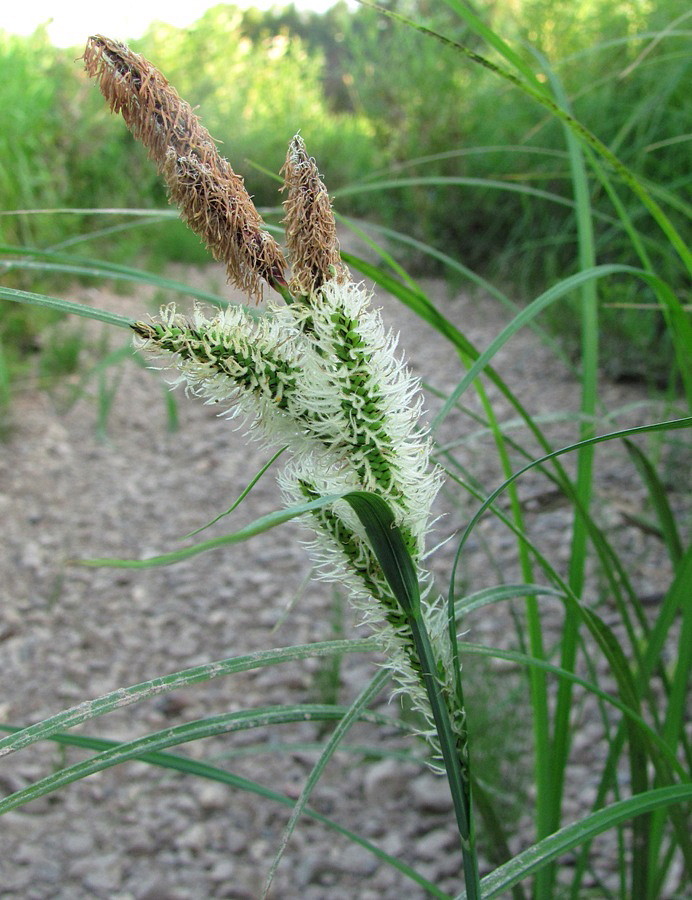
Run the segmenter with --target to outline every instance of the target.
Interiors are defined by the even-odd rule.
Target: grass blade
[[[209,779],[252,794],[290,808],[294,806],[294,800],[263,785],[202,761],[160,751],[154,751],[135,758],[139,761],[197,777]],[[326,816],[308,807],[304,810],[306,817],[318,822],[362,847],[379,860],[399,871],[438,900],[451,900],[451,897],[421,875],[411,867],[387,853],[358,834],[345,828]],[[56,734],[51,739],[59,744],[96,750],[105,751],[118,746],[117,742],[105,739],[83,736]],[[0,725],[0,730],[11,731],[13,726]]]
[[[313,767],[296,802],[289,821],[284,829],[279,846],[266,877],[263,898],[267,897],[270,887],[279,864],[300,817],[302,816],[312,793],[329,761],[352,726],[362,715],[368,704],[373,700],[389,680],[389,673],[382,668],[361,692],[344,714],[322,749],[319,758]]]
[[[623,822],[658,809],[692,800],[692,784],[683,784],[654,789],[615,803],[559,830],[516,856],[509,862],[481,880],[484,900],[499,896],[514,885],[545,867],[564,854]],[[456,900],[466,900],[466,894],[462,892]]]
[[[624,444],[632,461],[640,475],[648,491],[650,500],[658,518],[661,536],[665,544],[674,567],[678,566],[681,561],[683,553],[681,541],[674,515],[669,504],[666,491],[653,466],[645,454],[638,446],[628,439],[624,439]]]
[[[675,668],[671,678],[672,682],[662,734],[670,747],[677,747],[684,736],[684,732],[692,666],[692,604],[689,600],[692,596],[692,544],[678,565],[676,576],[670,590],[670,603],[680,609],[682,617]],[[659,854],[663,839],[664,816],[660,813],[653,816],[651,840],[649,846],[649,892],[653,890]],[[687,839],[683,838],[681,845],[686,862],[688,876],[692,881],[692,843],[687,830]],[[685,829],[684,821],[681,828]]]
[[[12,262],[4,264],[19,268],[37,268],[43,271],[52,271],[81,276],[90,276],[150,285],[165,291],[169,291],[206,301],[217,306],[227,306],[227,301],[216,294],[196,288],[190,285],[147,271],[98,259],[77,257],[53,251],[7,245],[0,245],[0,254],[13,256]],[[30,261],[13,258],[18,256],[29,257]]]
[[[152,567],[172,565],[203,552],[242,542],[293,519],[342,499],[342,495],[329,495],[318,499],[285,509],[279,510],[261,517],[238,531],[202,542],[171,552],[140,560],[130,559],[104,558],[70,560],[70,564],[93,567],[143,569]]]
[[[217,735],[276,725],[308,721],[332,721],[342,719],[346,708],[313,704],[258,708],[227,713],[178,725],[120,744],[95,756],[54,773],[0,800],[0,815],[103,769],[135,759],[144,754]],[[371,715],[361,709],[360,714],[361,719],[368,719]]]
[[[532,77],[523,79],[456,41],[390,10],[377,6],[379,12],[428,36],[451,48],[518,88],[546,109],[553,116],[567,126],[579,141],[593,150],[606,161],[646,208],[682,261],[688,271],[692,272],[692,254],[687,243],[644,184],[595,134],[552,99],[542,85]],[[484,26],[480,22],[471,26],[483,36]]]
[[[103,322],[107,324],[129,329],[133,321],[118,314],[72,302],[62,299],[6,287],[0,286],[0,298],[17,302],[51,309],[59,312],[81,316]]]
[[[240,505],[271,466],[287,449],[287,444],[273,454],[271,458],[266,462],[248,484],[229,508],[215,517],[211,521],[189,533],[184,537],[189,538],[194,536],[210,527],[221,519],[229,515]]]
[[[626,273],[638,276],[647,281],[658,279],[643,270],[628,266],[608,264],[596,266],[571,276],[548,289],[521,311],[500,333],[477,359],[450,395],[432,423],[432,430],[436,429],[451,411],[457,401],[477,376],[515,333],[551,304],[592,280],[615,274]]]
[[[353,652],[370,652],[378,649],[379,645],[374,639],[361,639],[321,642],[257,652],[250,655],[219,660],[160,677],[131,686],[118,689],[95,699],[86,701],[35,724],[23,728],[0,740],[0,757],[19,750],[40,740],[51,738],[61,731],[146,699],[216,678],[250,670],[313,657],[336,656]]]

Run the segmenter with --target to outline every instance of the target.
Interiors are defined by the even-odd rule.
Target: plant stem
[[[431,706],[454,806],[460,837],[464,867],[467,900],[481,900],[480,882],[472,816],[471,789],[468,768],[468,756],[462,761],[457,738],[452,728],[449,713],[439,681],[435,674],[435,662],[428,634],[421,615],[412,611],[406,613],[422,669],[422,676]]]

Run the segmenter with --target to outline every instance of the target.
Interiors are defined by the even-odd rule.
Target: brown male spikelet
[[[254,299],[262,296],[262,278],[273,286],[283,286],[286,263],[278,244],[262,227],[264,223],[244,186],[243,180],[220,155],[211,136],[190,107],[152,64],[120,42],[98,35],[89,38],[84,55],[86,73],[96,79],[113,112],[120,113],[134,136],[143,143],[167,182],[171,200],[180,207],[183,221],[202,238],[217,260],[225,263],[229,280]]]
[[[308,156],[304,141],[299,134],[290,141],[285,164],[280,172],[284,177],[284,189],[288,192],[284,205],[285,210],[286,242],[291,256],[292,274],[290,289],[294,293],[308,296],[325,282],[335,278],[341,284],[349,279],[349,273],[341,261],[334,217],[329,196],[320,176],[315,160]]]

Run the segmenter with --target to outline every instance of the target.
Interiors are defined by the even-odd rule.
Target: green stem
[[[284,299],[287,305],[292,305],[295,299],[291,293],[287,285],[284,281],[271,278],[268,281],[269,286]]]
[[[471,806],[471,787],[468,772],[468,755],[462,764],[457,738],[452,728],[449,714],[436,673],[436,665],[428,634],[419,611],[405,612],[422,669],[422,678],[430,703],[448,779],[458,826],[463,859],[467,900],[480,900],[481,892]]]

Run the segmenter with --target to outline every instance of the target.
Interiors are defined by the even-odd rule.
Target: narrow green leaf
[[[551,304],[562,298],[591,280],[619,273],[635,275],[647,281],[653,280],[660,281],[649,273],[630,266],[610,264],[593,267],[566,278],[543,293],[520,312],[500,333],[477,359],[450,395],[442,408],[433,421],[431,428],[435,431],[451,411],[458,399],[466,390],[477,376],[515,333]]]
[[[666,606],[678,608],[681,613],[681,622],[676,659],[662,733],[671,748],[685,746],[685,725],[689,718],[688,712],[692,665],[692,575],[692,544],[680,561],[672,586],[665,602]],[[652,834],[649,849],[652,879],[654,874],[654,865],[657,861],[663,839],[664,817],[659,813],[653,817]],[[692,878],[692,841],[689,828],[678,833],[683,835],[679,841],[687,867],[688,877]],[[686,827],[683,821],[682,830]],[[657,778],[657,784],[662,779]]]
[[[460,0],[443,0],[468,25],[473,32],[481,37],[512,65],[538,90],[544,90],[544,86],[540,83],[530,65],[499,35],[486,25],[480,17],[475,14],[471,8]]]
[[[626,438],[634,435],[667,430],[683,429],[692,427],[692,416],[679,419],[633,427],[597,436],[565,446],[530,462],[518,470],[489,495],[485,499],[481,506],[468,523],[461,538],[457,551],[458,556],[480,518],[492,505],[508,484],[515,481],[527,472],[549,460],[572,452],[581,445],[586,443],[593,444]]]
[[[538,199],[549,201],[559,206],[574,208],[574,202],[562,195],[514,182],[481,178],[454,176],[419,176],[415,177],[363,182],[346,186],[334,192],[336,198],[386,190],[398,190],[410,187],[430,186],[451,187],[479,187],[485,189],[492,189],[525,195]]]
[[[0,286],[0,298],[20,303],[52,309],[59,312],[81,316],[103,322],[107,324],[129,329],[133,320],[117,314],[103,310],[90,307],[62,299],[6,287]]]
[[[681,784],[651,790],[615,803],[559,830],[516,856],[509,862],[497,869],[481,881],[482,895],[485,900],[498,896],[519,882],[548,865],[554,860],[598,835],[638,816],[660,808],[692,800],[692,784]],[[459,894],[456,900],[467,900],[466,892]]]
[[[59,271],[68,274],[93,276],[101,279],[105,278],[151,285],[160,289],[206,301],[216,306],[228,306],[228,301],[214,293],[196,288],[188,284],[147,271],[103,260],[78,257],[54,251],[0,244],[0,254],[9,255],[20,259],[13,258],[10,264],[14,267],[23,268],[39,268],[46,271]],[[22,260],[22,257],[29,257],[31,261]]]
[[[4,210],[0,211],[0,217],[10,217],[32,215],[80,215],[127,216],[148,218],[155,214],[157,217],[175,219],[179,218],[179,214],[176,210],[163,208],[163,209],[119,207],[46,207],[44,208],[33,208]]]
[[[174,564],[203,552],[242,542],[293,519],[341,499],[343,495],[329,495],[319,499],[268,514],[232,534],[217,537],[179,550],[141,560],[106,558],[71,560],[72,564],[91,567],[103,567],[141,569]]]
[[[650,744],[655,745],[667,764],[684,780],[688,779],[688,774],[678,760],[669,742],[655,731],[632,707],[620,700],[611,693],[599,687],[595,682],[586,680],[571,671],[532,656],[516,651],[459,641],[459,647],[467,654],[500,659],[516,663],[517,665],[539,669],[562,680],[581,687],[607,704],[620,711],[627,720],[637,726],[645,735]]]
[[[677,528],[675,517],[670,507],[665,489],[653,466],[646,455],[638,446],[628,439],[624,439],[623,442],[633,463],[640,475],[648,491],[649,496],[659,521],[662,536],[674,567],[680,563],[683,553],[681,540]]]
[[[420,613],[420,595],[417,577],[414,565],[404,543],[400,530],[395,526],[393,514],[384,500],[375,494],[363,491],[352,491],[343,496],[359,517],[385,576],[403,610],[408,615],[417,617]]]
[[[687,243],[649,191],[648,186],[617,157],[615,153],[584,125],[552,98],[541,83],[529,72],[517,66],[522,75],[517,75],[458,42],[388,9],[368,3],[363,3],[377,9],[384,15],[401,22],[449,47],[513,85],[544,107],[553,116],[566,125],[580,142],[590,148],[605,160],[647,209],[685,265],[688,271],[692,271],[692,254]],[[485,38],[491,31],[478,19],[472,25],[473,29]],[[469,13],[463,17],[470,23],[473,13]],[[506,59],[510,58],[502,48],[501,51]],[[503,41],[498,35],[494,40]],[[459,0],[447,0],[453,4]]]
[[[353,724],[361,718],[369,704],[383,688],[389,679],[389,672],[382,668],[359,694],[339,721],[335,729],[325,744],[305,783],[288,822],[283,831],[280,843],[266,878],[263,898],[267,897],[274,876],[299,819],[304,813],[310,798],[324,770]]]
[[[135,758],[139,761],[190,775],[215,781],[291,808],[294,804],[294,800],[263,785],[204,762],[170,753],[154,751]],[[382,862],[399,871],[438,900],[451,900],[450,896],[405,863],[388,854],[361,836],[345,828],[326,816],[308,807],[304,810],[307,817],[325,826],[365,849]],[[100,751],[104,751],[117,747],[118,742],[85,736],[56,734],[51,739],[57,743]],[[11,726],[0,725],[0,730],[11,730]]]
[[[560,824],[565,780],[572,735],[569,723],[572,712],[572,683],[562,680],[558,686],[550,750],[550,777],[544,791],[538,791],[537,839],[554,832]],[[581,322],[580,383],[580,437],[583,441],[594,435],[594,419],[597,405],[599,336],[597,284],[595,280],[587,280],[579,288],[579,305]],[[568,569],[568,583],[575,596],[582,596],[586,568],[589,512],[592,498],[594,445],[582,444],[576,454],[577,472],[574,490],[578,502],[574,505]],[[594,213],[582,144],[571,128],[563,121],[563,131],[569,157],[578,245],[578,261],[581,271],[591,271],[596,263],[594,228]],[[570,671],[575,668],[579,635],[579,618],[568,606],[561,633],[561,666]],[[572,115],[568,97],[561,82],[545,57],[534,50],[548,75],[554,96],[559,106]],[[535,890],[538,895],[551,895],[555,885],[556,871],[553,865],[543,870],[536,880]],[[647,784],[639,784],[632,789],[643,790]]]
[[[395,597],[406,617],[418,658],[423,681],[428,697],[453,801],[460,836],[464,866],[464,876],[470,898],[480,898],[478,864],[473,826],[469,783],[464,773],[448,710],[437,675],[437,666],[420,608],[420,594],[415,568],[390,509],[383,499],[372,493],[356,491],[343,496],[360,519],[378,561]],[[457,699],[461,700],[461,684],[457,683]]]
[[[471,612],[487,605],[513,599],[524,596],[545,596],[563,600],[564,594],[552,587],[536,584],[509,584],[498,585],[480,590],[455,600],[455,614],[458,619]]]
[[[42,721],[16,731],[8,737],[0,739],[0,757],[23,748],[40,740],[51,738],[58,732],[149,698],[224,676],[250,670],[313,657],[336,656],[354,652],[371,652],[379,649],[379,644],[374,638],[368,639],[328,641],[255,652],[250,655],[218,660],[130,686],[121,688],[63,711]]]
[[[238,507],[276,460],[289,448],[287,444],[273,454],[271,458],[266,462],[243,490],[231,506],[225,511],[214,518],[206,524],[196,529],[185,536],[187,538],[192,537],[212,526],[221,519],[229,515]]]
[[[514,301],[505,293],[488,280],[453,257],[426,243],[394,229],[368,222],[367,226],[369,232],[381,235],[388,241],[395,241],[413,249],[441,263],[449,270],[460,275],[481,289],[489,296],[493,297],[514,314],[520,309],[520,305]],[[556,338],[534,321],[529,324],[544,344],[550,348],[554,355],[562,361],[566,368],[576,373],[576,368]],[[386,261],[391,257],[373,240],[368,238],[367,234],[357,226],[355,220],[337,214],[337,221],[341,222],[365,241]],[[349,266],[361,271],[365,261],[349,253]],[[450,329],[449,340],[454,326],[438,311],[440,317]],[[417,293],[424,294],[416,284]],[[429,298],[424,295],[425,302],[430,303]]]
[[[115,746],[90,758],[51,774],[5,798],[0,800],[0,815],[94,773],[136,758],[144,754],[208,737],[257,728],[307,721],[333,721],[341,719],[347,708],[314,704],[301,705],[269,707],[231,712],[174,726]],[[361,710],[360,719],[369,720],[374,714]]]

